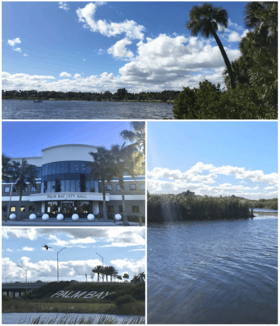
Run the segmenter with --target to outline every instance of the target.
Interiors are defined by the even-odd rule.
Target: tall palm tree
[[[128,146],[136,148],[145,158],[145,122],[137,121],[132,121],[134,122],[130,122],[131,126],[133,127],[134,131],[127,130],[123,130],[120,134],[125,141],[129,140],[129,141],[133,143],[129,145]]]
[[[37,172],[36,167],[35,165],[28,164],[26,160],[27,159],[22,158],[22,163],[14,161],[12,161],[11,168],[11,174],[10,181],[15,184],[16,189],[19,193],[19,214],[16,214],[18,219],[20,215],[21,209],[21,204],[23,192],[26,188],[28,183],[35,187],[36,187]],[[8,212],[9,216],[10,212]]]
[[[91,162],[86,165],[91,169],[89,174],[89,178],[97,181],[101,180],[102,187],[103,201],[103,215],[104,221],[108,221],[106,206],[106,186],[105,188],[106,181],[109,182],[112,178],[112,170],[110,165],[110,161],[108,159],[108,152],[109,152],[105,147],[99,146],[101,147],[97,147],[97,152],[95,153],[91,152],[89,153],[93,158],[94,162]]]
[[[92,269],[93,274],[94,273],[97,273],[97,280],[99,283],[99,279],[100,273],[101,275],[104,267],[100,265],[97,266]]]
[[[92,271],[90,275],[90,276],[92,280],[93,283],[93,279],[96,273]]]
[[[124,184],[124,176],[129,175],[135,180],[136,175],[142,174],[139,170],[139,157],[135,155],[135,149],[131,147],[126,147],[124,142],[123,146],[117,145],[112,145],[111,148],[110,155],[112,172],[118,179],[121,190],[122,196],[123,220],[123,225],[129,225],[128,221],[125,207]]]
[[[222,55],[228,71],[230,78],[230,85],[233,90],[235,86],[234,76],[232,72],[231,65],[223,46],[217,34],[218,25],[227,28],[228,24],[228,12],[220,7],[215,7],[209,3],[204,3],[201,5],[193,6],[189,12],[188,17],[188,21],[186,25],[186,28],[191,31],[191,36],[197,36],[200,32],[203,37],[209,38],[212,35],[215,39],[218,45]]]
[[[2,154],[2,180],[8,182],[10,181],[11,175],[11,167],[10,158],[4,154]]]

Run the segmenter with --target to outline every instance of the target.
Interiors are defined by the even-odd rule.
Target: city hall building
[[[39,216],[46,213],[51,217],[56,217],[60,212],[66,217],[70,217],[75,213],[82,217],[86,218],[89,213],[96,215],[103,212],[103,203],[102,184],[97,180],[93,180],[89,179],[89,172],[88,163],[93,162],[93,157],[88,153],[93,152],[97,152],[97,146],[75,144],[73,145],[62,145],[50,147],[42,150],[42,156],[38,157],[25,157],[28,163],[36,166],[38,173],[38,179],[35,187],[28,184],[23,194],[21,203],[19,203],[19,194],[13,185],[11,200],[11,213],[21,212],[21,217],[28,217],[32,212]],[[134,216],[145,215],[145,178],[144,174],[133,179],[130,175],[124,175],[125,193],[125,209],[128,216]],[[108,215],[118,213],[122,214],[122,198],[121,189],[117,178],[105,184],[106,190],[106,203]],[[2,183],[2,218],[4,219],[8,211],[12,183]],[[21,163],[23,158],[12,158],[11,161],[16,161]]]

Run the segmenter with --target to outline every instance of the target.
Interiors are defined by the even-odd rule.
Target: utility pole
[[[61,251],[68,248],[65,247],[63,248],[59,251],[57,253],[57,282],[59,282],[59,261],[58,256]]]
[[[100,256],[102,259],[102,264],[104,267],[103,257],[99,254],[96,252],[96,254]]]

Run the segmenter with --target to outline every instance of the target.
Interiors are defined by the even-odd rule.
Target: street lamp
[[[63,248],[59,251],[57,253],[57,280],[59,283],[59,265],[58,254],[63,250],[68,248],[65,247]]]
[[[96,252],[96,254],[100,256],[102,259],[102,264],[104,267],[103,257],[99,254]]]
[[[7,277],[5,277],[6,282],[7,284],[7,279],[13,274],[8,275]]]
[[[27,270],[21,266],[20,265],[16,265],[21,268],[25,271],[26,275],[26,290],[25,297],[27,294]]]

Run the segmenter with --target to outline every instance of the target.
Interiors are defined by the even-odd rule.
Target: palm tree
[[[232,72],[231,65],[223,46],[217,34],[218,25],[227,28],[228,24],[228,12],[220,7],[214,7],[212,4],[206,3],[201,4],[203,5],[193,6],[189,12],[188,17],[188,21],[186,25],[186,28],[191,31],[191,36],[197,36],[200,32],[203,37],[209,38],[212,35],[215,39],[218,45],[222,55],[228,71],[230,78],[230,85],[233,90],[235,88],[235,84],[234,77]]]
[[[145,273],[143,272],[139,274],[139,278],[140,278],[142,282],[145,282]]]
[[[129,274],[128,273],[124,273],[123,276],[123,278],[128,280],[129,278]]]
[[[105,274],[106,278],[106,282],[108,282],[108,275],[110,275],[110,267],[109,266],[105,266],[104,269],[103,273]]]
[[[118,272],[115,267],[111,266],[108,266],[108,275],[110,275],[111,279],[111,283],[112,281],[113,275],[115,278],[118,274]]]
[[[131,147],[125,147],[126,142],[122,146],[116,145],[112,145],[110,153],[111,159],[111,164],[112,172],[118,179],[121,190],[122,196],[123,220],[123,225],[129,225],[128,221],[125,207],[124,186],[124,175],[129,175],[135,180],[136,175],[141,173],[139,170],[139,157],[135,155],[135,149]]]
[[[95,153],[91,152],[89,153],[93,158],[94,162],[91,162],[86,165],[91,169],[89,174],[89,178],[95,180],[101,180],[102,187],[103,201],[103,215],[104,221],[108,221],[107,213],[106,208],[106,190],[105,183],[111,180],[113,176],[112,175],[112,170],[110,165],[110,161],[108,159],[108,152],[109,152],[106,148],[102,147],[97,147],[97,152]]]
[[[19,193],[19,212],[21,212],[21,204],[23,192],[26,188],[28,183],[36,187],[37,172],[36,167],[35,165],[28,164],[26,160],[27,159],[22,158],[22,163],[14,161],[12,161],[11,168],[11,174],[10,181],[15,184],[16,189]],[[20,215],[21,214],[17,214],[17,220]],[[8,217],[10,213],[8,210]],[[9,209],[10,211],[10,206]]]
[[[6,182],[9,182],[11,177],[11,169],[10,158],[4,154],[2,154],[2,180]]]
[[[145,122],[138,121],[129,122],[133,128],[134,130],[135,131],[123,130],[120,134],[125,141],[127,141],[134,142],[128,146],[136,148],[140,154],[141,153],[145,158]]]
[[[93,279],[95,275],[95,272],[91,271],[93,272],[90,274],[90,276],[92,280],[93,283]]]
[[[99,265],[94,268],[92,270],[93,273],[97,273],[97,280],[99,283],[99,277],[102,272],[104,267],[100,265]]]

